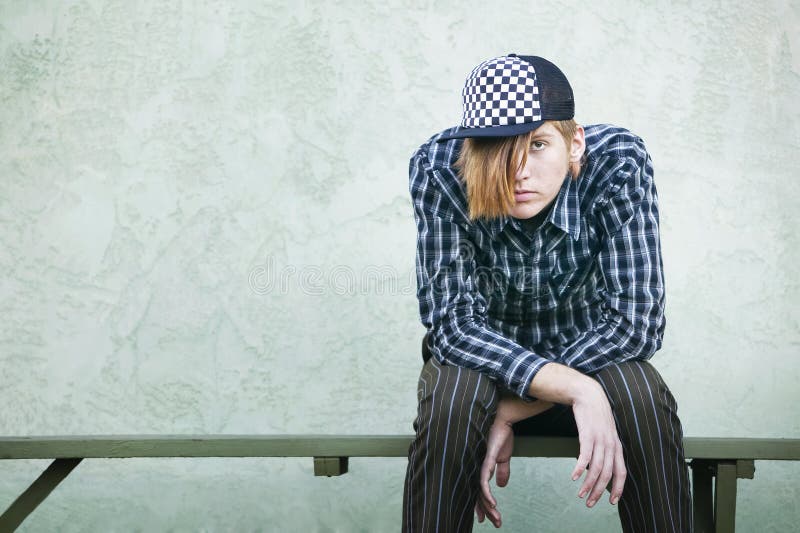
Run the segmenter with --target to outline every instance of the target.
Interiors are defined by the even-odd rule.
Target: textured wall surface
[[[510,52],[544,55],[562,67],[575,88],[578,121],[622,124],[645,138],[654,162],[661,203],[669,320],[663,349],[653,360],[675,392],[687,435],[800,437],[799,395],[800,300],[797,156],[800,145],[800,7],[797,2],[530,2],[526,1],[250,2],[8,1],[0,2],[0,429],[2,435],[147,433],[412,433],[420,338],[413,272],[415,228],[407,188],[407,159],[424,138],[460,120],[460,86],[472,66],[485,59]],[[314,479],[310,459],[167,459],[163,460],[86,460],[25,523],[23,531],[398,531],[406,459],[353,459],[348,476]],[[572,460],[514,460],[510,485],[498,492],[506,531],[619,531],[615,507],[582,508],[569,477]],[[799,464],[758,462],[755,480],[740,481],[737,520],[741,531],[788,531],[800,521]],[[5,508],[43,469],[47,461],[0,462],[0,508]]]

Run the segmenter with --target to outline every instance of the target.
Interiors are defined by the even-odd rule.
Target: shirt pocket
[[[437,170],[433,170],[433,186],[437,193],[437,199],[430,207],[433,213],[440,218],[454,222],[463,226],[469,225],[468,211],[466,197],[466,192],[455,173],[448,170]]]
[[[577,246],[573,246],[571,242],[566,242],[559,246],[549,254],[549,261],[550,267],[548,284],[551,292],[556,300],[556,304],[582,296],[588,288],[587,278],[591,272],[594,260],[589,251]]]
[[[521,321],[526,322],[539,315],[555,308],[558,304],[558,298],[551,285],[549,264],[546,260],[534,261],[529,259],[529,263],[511,270],[509,299],[519,311]]]

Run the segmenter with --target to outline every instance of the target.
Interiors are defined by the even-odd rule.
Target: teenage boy
[[[417,228],[417,291],[421,321],[427,329],[422,345],[424,363],[418,383],[418,413],[413,425],[416,435],[409,449],[403,501],[403,531],[471,532],[474,509],[481,523],[486,517],[498,528],[502,521],[488,482],[495,473],[497,486],[507,485],[514,435],[567,435],[579,437],[580,453],[570,477],[575,481],[585,474],[577,494],[592,508],[608,487],[625,532],[684,532],[692,530],[688,475],[676,402],[657,370],[646,361],[660,348],[664,329],[664,294],[657,197],[651,160],[641,139],[623,128],[600,124],[582,127],[575,122],[573,92],[561,69],[541,57],[510,54],[482,62],[469,74],[462,92],[464,110],[461,125],[433,135],[411,156],[409,185]]]

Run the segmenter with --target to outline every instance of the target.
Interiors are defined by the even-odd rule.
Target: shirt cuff
[[[529,394],[531,383],[536,375],[543,366],[551,362],[550,360],[535,354],[527,350],[526,351],[517,358],[522,359],[531,359],[531,361],[526,363],[521,362],[518,364],[525,364],[526,367],[522,375],[517,389],[513,392],[525,402],[531,403],[539,399]]]

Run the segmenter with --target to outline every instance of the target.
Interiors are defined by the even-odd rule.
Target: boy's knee
[[[638,423],[643,420],[652,419],[659,420],[677,418],[677,405],[673,396],[663,379],[655,368],[648,361],[628,361],[617,365],[611,365],[599,373],[596,377],[604,388],[620,425],[625,426]]]
[[[424,393],[420,399],[420,423],[434,431],[449,431],[453,434],[463,435],[471,430],[481,433],[487,430],[495,415],[498,401],[498,393],[495,383],[478,372],[456,366],[442,365],[433,358],[425,364],[423,371]]]

